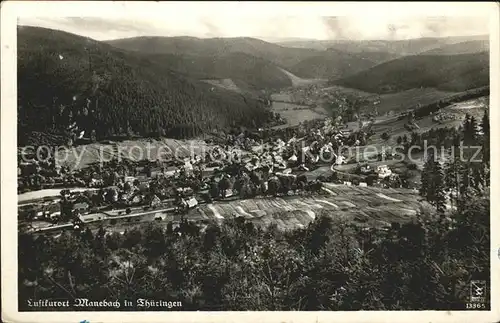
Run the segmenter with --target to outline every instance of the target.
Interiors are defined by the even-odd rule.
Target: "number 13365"
[[[466,309],[486,309],[486,305],[483,303],[466,303]]]

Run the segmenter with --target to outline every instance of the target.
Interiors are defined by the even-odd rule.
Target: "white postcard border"
[[[299,15],[338,16],[359,15],[371,20],[383,15],[418,16],[483,16],[490,19],[490,78],[491,104],[490,117],[492,125],[500,125],[499,76],[500,67],[499,60],[500,43],[499,38],[499,4],[494,2],[338,2],[166,2],[161,5],[172,10],[157,10],[158,2],[124,2],[50,1],[6,1],[1,4],[1,149],[1,222],[2,242],[1,246],[2,292],[2,319],[6,322],[78,322],[86,320],[90,323],[99,322],[305,322],[449,322],[492,322],[500,320],[500,261],[498,251],[500,247],[500,238],[492,228],[499,228],[500,203],[496,203],[495,196],[499,196],[500,171],[498,167],[491,167],[491,275],[491,311],[421,311],[295,312],[18,312],[17,283],[17,179],[16,175],[17,127],[16,116],[17,84],[17,46],[16,29],[18,16],[37,16],[60,17],[69,16],[90,17],[94,16],[123,17],[132,13],[145,16],[160,15],[168,19],[168,15],[220,15],[229,14],[246,15],[295,16]],[[493,141],[500,138],[500,127],[492,126],[491,131],[491,152],[492,164],[500,166],[500,146]]]

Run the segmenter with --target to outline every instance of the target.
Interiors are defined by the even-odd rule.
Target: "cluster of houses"
[[[49,220],[50,222],[54,222],[61,217],[61,205],[58,199],[43,201],[36,203],[32,203],[19,206],[18,210],[18,214],[20,219],[34,220]]]
[[[368,164],[366,164],[360,167],[360,173],[363,175],[377,174],[379,179],[384,179],[393,175],[393,174],[390,168],[386,165],[380,165],[375,168],[372,167]]]
[[[449,109],[451,110],[443,111],[439,111],[435,113],[432,119],[433,121],[440,124],[444,122],[457,120],[461,120],[463,119],[463,115],[459,113],[455,113],[451,112],[453,110]]]
[[[94,165],[71,175],[82,181],[86,187],[95,188],[82,193],[74,193],[62,191],[59,200],[32,204],[31,207],[20,207],[20,214],[29,219],[42,219],[55,222],[75,216],[90,217],[94,214],[116,210],[121,210],[115,215],[153,208],[173,208],[183,211],[194,208],[200,203],[209,201],[213,198],[228,198],[236,195],[243,196],[241,187],[247,187],[253,195],[266,194],[277,185],[281,187],[300,187],[310,190],[316,190],[321,187],[317,181],[309,182],[304,174],[321,165],[341,165],[349,162],[343,154],[342,147],[353,145],[361,145],[367,135],[361,129],[356,133],[342,127],[334,120],[328,119],[323,121],[315,121],[290,130],[263,133],[256,135],[242,134],[228,136],[226,144],[215,145],[206,155],[165,162],[155,161],[111,161],[102,165]],[[365,174],[376,172],[381,180],[393,175],[390,169],[385,165],[380,166],[374,171],[367,165],[360,171]],[[350,185],[350,181],[345,181],[345,185]],[[287,194],[286,189],[279,194]]]
[[[85,182],[70,172],[67,167],[61,166],[55,163],[54,159],[38,160],[35,158],[30,159],[20,159],[18,162],[17,172],[18,178],[18,191],[21,192],[46,188],[54,188],[68,186],[84,186]]]

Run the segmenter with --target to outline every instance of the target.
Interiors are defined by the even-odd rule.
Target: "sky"
[[[177,13],[166,7],[158,7],[157,10],[141,11],[127,10],[125,15],[118,10],[116,15],[103,11],[101,16],[97,15],[100,10],[95,10],[92,15],[84,16],[71,15],[44,17],[33,14],[18,18],[18,24],[43,27],[61,30],[89,37],[98,40],[105,40],[141,36],[190,36],[203,38],[214,37],[254,37],[272,41],[293,38],[326,40],[335,39],[406,39],[424,37],[437,37],[479,35],[489,34],[489,23],[487,15],[463,16],[467,11],[461,12],[461,16],[456,15],[436,16],[389,14],[366,14],[342,16],[325,16],[311,12],[303,15],[296,11],[288,12],[284,9],[282,14],[278,15],[268,11],[261,15],[250,10],[246,11],[239,8],[237,13],[231,11],[227,4],[228,9],[215,11],[208,13],[201,10],[181,10]]]

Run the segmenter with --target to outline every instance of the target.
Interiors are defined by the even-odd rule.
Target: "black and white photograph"
[[[78,13],[76,9],[56,14],[55,8],[84,8],[85,3],[21,1],[15,17],[10,44],[2,33],[2,63],[10,47],[12,64],[2,64],[2,190],[2,237],[2,269],[9,268],[8,280],[2,272],[2,302],[9,301],[19,314],[37,312],[36,320],[47,320],[49,312],[119,312],[123,323],[136,312],[162,312],[163,321],[170,321],[168,312],[289,312],[282,320],[291,322],[310,312],[403,311],[466,311],[492,322],[500,318],[493,280],[498,281],[499,245],[492,242],[494,205],[489,199],[495,188],[495,124],[499,121],[494,106],[498,106],[498,30],[492,31],[499,8],[493,3],[478,3],[476,12],[456,4],[421,4],[412,12],[406,3],[392,3],[390,12],[360,3],[338,11],[328,9],[328,3],[215,2],[202,4],[158,2],[143,3],[103,2]],[[90,323],[103,321],[81,313],[70,321]],[[8,266],[3,255],[8,248],[12,256]],[[6,286],[16,286],[7,296]]]

